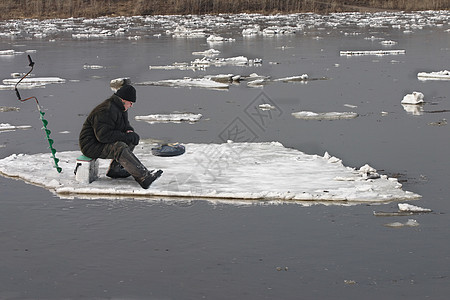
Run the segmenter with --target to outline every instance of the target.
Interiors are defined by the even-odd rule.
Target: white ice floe
[[[262,104],[261,104],[257,107],[260,109],[264,111],[272,110],[276,109],[276,107],[270,104],[266,103]]]
[[[207,42],[210,43],[216,43],[231,42],[235,41],[234,39],[230,38],[224,38],[220,36],[214,35],[210,35],[209,37],[208,35]]]
[[[302,111],[298,112],[291,113],[295,118],[309,120],[330,120],[347,119],[351,119],[355,118],[359,115],[358,114],[354,112],[332,112],[318,113],[310,111]]]
[[[175,38],[206,38],[212,34],[217,36],[219,32],[240,32],[244,38],[256,36],[273,37],[289,34],[307,34],[312,33],[318,40],[324,37],[316,34],[318,30],[328,33],[334,31],[342,31],[344,35],[359,36],[362,32],[345,32],[349,26],[357,26],[361,28],[395,28],[406,34],[436,27],[449,26],[450,12],[442,10],[438,11],[404,12],[354,13],[338,13],[323,15],[305,13],[268,15],[256,14],[204,15],[173,15],[101,17],[95,19],[77,18],[41,20],[36,19],[6,20],[0,22],[0,38],[19,39],[47,39],[51,41],[68,38],[77,39],[126,39],[130,40],[156,38],[166,34]]]
[[[208,79],[218,82],[225,83],[239,82],[240,81],[242,77],[240,75],[230,74],[219,74],[215,75],[207,75],[203,78]]]
[[[365,179],[360,171],[343,165],[341,160],[328,156],[309,155],[297,150],[288,148],[277,142],[255,143],[186,144],[186,154],[174,157],[160,157],[152,156],[151,149],[156,144],[141,142],[135,149],[135,153],[145,165],[152,169],[162,169],[165,173],[147,190],[142,189],[131,177],[126,179],[112,179],[105,176],[110,160],[99,160],[99,178],[90,184],[79,183],[75,179],[73,171],[76,165],[76,159],[81,153],[77,151],[58,152],[59,165],[64,170],[61,174],[55,171],[49,153],[29,155],[23,154],[14,154],[0,160],[0,174],[16,178],[47,188],[60,196],[99,197],[141,197],[159,199],[167,197],[220,200],[248,200],[276,201],[280,202],[305,201],[316,203],[324,202],[337,204],[385,202],[397,200],[410,200],[420,198],[417,194],[401,190],[401,184],[395,179],[382,178],[376,179]],[[350,180],[335,180],[339,176],[345,177]]]
[[[18,129],[28,129],[33,127],[29,125],[12,125],[8,123],[0,123],[0,132],[3,131],[10,131]]]
[[[408,94],[404,96],[401,102],[403,104],[416,105],[425,103],[424,102],[424,97],[423,93],[414,91],[412,94]]]
[[[417,75],[418,79],[421,80],[450,80],[450,71],[446,70],[442,70],[444,71],[432,72],[428,72],[430,73],[424,72],[419,72]]]
[[[166,30],[166,34],[170,35],[175,38],[202,38],[206,37],[205,29],[199,28],[195,28],[197,29],[190,28],[180,25],[181,26],[177,26],[174,30]]]
[[[353,50],[351,51],[340,51],[340,55],[343,56],[352,56],[371,55],[375,55],[379,56],[388,55],[395,55],[406,54],[406,50],[366,50],[368,51],[360,50]]]
[[[0,106],[0,112],[6,112],[15,111],[19,111],[20,109],[21,108],[15,107],[10,107],[4,106]]]
[[[229,84],[219,82],[206,78],[194,78],[186,77],[182,79],[174,79],[155,81],[150,81],[146,82],[136,83],[136,85],[148,85],[157,86],[178,87],[191,87],[211,89],[220,89],[218,90],[228,89]]]
[[[197,55],[209,57],[216,56],[220,54],[220,51],[215,49],[211,49],[213,48],[203,51],[192,52],[192,55]]]
[[[176,123],[187,122],[192,123],[197,122],[202,118],[202,114],[186,113],[173,113],[169,114],[154,114],[142,116],[135,116],[136,121],[137,120],[144,121],[151,123],[165,122],[163,123],[171,122]]]
[[[395,45],[399,43],[398,42],[390,40],[383,40],[385,41],[381,41],[380,44],[387,46]]]
[[[15,54],[15,50],[0,50],[0,55],[13,55]]]
[[[399,203],[398,205],[399,211],[406,212],[430,212],[433,210],[425,208],[424,208],[417,206],[405,203]]]
[[[21,83],[28,84],[44,84],[59,83],[63,83],[67,80],[57,77],[36,77],[32,78],[26,78],[21,81]],[[12,85],[20,81],[20,79],[19,78],[16,78],[12,79],[4,79],[2,83]]]
[[[98,69],[102,69],[105,67],[98,65],[91,65],[85,64],[83,67],[83,69],[95,69],[93,70]]]
[[[404,223],[398,222],[389,223],[384,225],[384,226],[389,227],[397,228],[404,227],[415,227],[419,226],[419,223],[414,219],[408,219],[408,221]]]
[[[211,58],[205,57],[201,59],[196,59],[190,63],[192,64],[190,65],[197,66],[201,66],[205,67],[214,66],[218,67],[223,66],[246,66],[250,65],[261,64],[262,63],[262,59],[257,58],[253,59],[250,59],[244,56],[235,56],[237,57],[223,58]]]
[[[261,34],[261,30],[259,25],[253,25],[247,28],[245,28],[242,30],[242,34],[244,37],[248,37],[255,36]]]
[[[190,62],[176,62],[172,65],[154,66],[149,66],[149,69],[153,69],[172,70],[176,69],[183,70],[205,70],[205,69],[213,66],[217,67],[230,66],[249,66],[260,65],[263,60],[258,58],[250,59],[244,56],[239,56],[227,58],[213,58],[214,55],[209,55],[202,58],[198,58]]]
[[[29,89],[40,88],[44,88],[45,86],[45,84],[39,83],[23,83],[23,80],[18,87],[18,89],[22,90],[23,89]],[[9,85],[0,85],[0,90],[13,90],[15,87],[15,85],[11,84],[7,84]]]
[[[290,82],[297,81],[307,81],[309,77],[307,74],[302,74],[302,75],[286,77],[277,79],[272,80],[274,81]]]

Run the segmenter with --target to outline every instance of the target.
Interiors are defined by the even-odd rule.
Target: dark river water
[[[11,78],[11,73],[28,71],[27,53],[36,61],[34,73],[36,77],[54,76],[66,79],[66,83],[20,91],[23,97],[36,96],[45,111],[57,151],[78,150],[78,134],[87,115],[94,106],[111,95],[110,79],[128,77],[135,83],[228,73],[245,76],[254,73],[275,78],[306,74],[313,79],[304,84],[275,82],[252,89],[244,81],[223,91],[205,89],[136,85],[138,100],[130,112],[131,116],[153,113],[190,112],[203,114],[203,119],[193,124],[131,122],[141,137],[188,143],[224,143],[222,133],[237,116],[249,126],[257,141],[276,141],[309,154],[323,155],[326,151],[342,160],[346,166],[359,167],[367,163],[383,174],[398,177],[404,189],[422,195],[422,199],[409,203],[434,210],[430,213],[410,216],[376,217],[372,211],[397,211],[397,203],[346,206],[329,204],[237,205],[195,200],[185,201],[170,199],[147,201],[140,199],[61,199],[45,189],[0,176],[0,299],[446,299],[450,293],[450,244],[449,125],[437,126],[431,124],[450,118],[450,80],[419,81],[416,73],[442,71],[450,68],[450,36],[447,12],[409,15],[362,15],[354,22],[355,15],[338,15],[330,20],[316,16],[267,18],[243,17],[134,19],[72,20],[5,22],[0,24],[0,50],[16,50],[15,55],[0,55],[0,78]],[[16,152],[30,154],[48,152],[36,107],[32,102],[18,103],[13,90],[0,90],[0,106],[19,107],[19,111],[0,112],[0,123],[33,126],[28,130],[0,132],[0,159]],[[211,47],[220,51],[219,57],[243,56],[262,59],[262,64],[247,66],[212,66],[204,70],[155,70],[148,67],[194,61],[193,51],[205,51]],[[261,126],[253,124],[245,110],[258,97],[266,97],[279,108],[281,113]],[[355,119],[328,121],[295,119],[290,113],[299,111],[330,112],[354,111],[360,115]],[[245,37],[240,32],[255,22],[262,30],[270,26],[297,26],[294,34]],[[177,22],[189,28],[206,28],[207,36],[199,38],[175,38],[165,32],[173,31]],[[415,91],[423,92],[426,103],[414,113],[408,112],[400,103],[404,96]],[[406,50],[406,54],[341,56],[341,50],[398,50]],[[94,31],[95,27],[111,31],[126,27],[125,34],[79,38],[71,35]],[[235,40],[208,45],[206,37],[212,33]],[[419,226],[394,228],[384,224],[405,221],[415,219]],[[389,47],[379,43],[386,40],[396,42]]]

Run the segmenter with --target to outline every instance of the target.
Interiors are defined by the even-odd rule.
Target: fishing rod
[[[54,149],[53,144],[54,144],[54,140],[50,138],[51,131],[47,128],[48,122],[44,117],[45,113],[45,112],[42,111],[37,98],[34,96],[24,99],[22,99],[18,89],[17,88],[17,87],[33,70],[35,64],[32,60],[31,56],[29,55],[28,54],[29,66],[30,67],[31,67],[30,71],[23,76],[15,85],[15,92],[17,97],[19,101],[23,102],[27,101],[31,99],[34,99],[36,103],[38,111],[40,115],[40,120],[42,121],[43,125],[44,126],[40,129],[43,129],[46,135],[46,139],[48,140],[49,146],[48,148],[50,149],[52,154],[51,157],[53,159],[54,163],[54,168],[56,168],[57,172],[61,174],[62,168],[58,166],[59,159],[56,156],[56,149]]]

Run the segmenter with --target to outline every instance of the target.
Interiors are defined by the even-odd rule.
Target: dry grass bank
[[[109,15],[120,16],[163,14],[208,14],[253,12],[270,14],[274,13],[314,12],[324,14],[335,12],[352,11],[367,11],[400,10],[408,11],[419,10],[450,10],[450,0],[444,0],[322,0],[318,1],[314,0],[2,0],[0,3],[1,19],[24,18],[41,18],[94,17]]]

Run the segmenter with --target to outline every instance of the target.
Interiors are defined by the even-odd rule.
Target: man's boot
[[[113,159],[110,164],[109,168],[106,174],[106,176],[110,177],[111,178],[126,178],[132,175],[126,170],[123,167],[120,163]]]
[[[148,189],[152,182],[159,178],[163,172],[162,170],[155,170],[149,171],[130,150],[129,148],[124,148],[118,160],[118,161],[134,178],[144,189]]]

